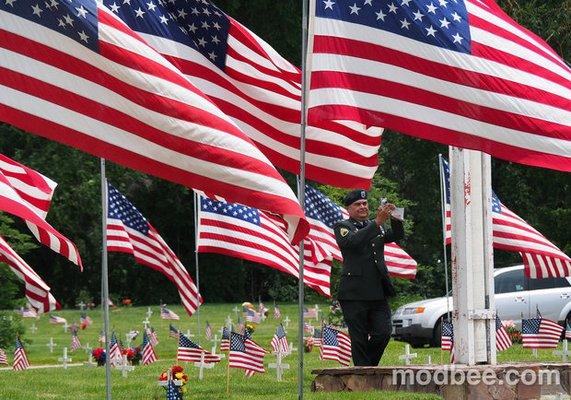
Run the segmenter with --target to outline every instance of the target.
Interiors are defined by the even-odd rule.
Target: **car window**
[[[527,290],[527,280],[524,276],[524,272],[523,269],[519,269],[500,274],[496,276],[494,280],[495,292],[496,294],[513,292],[517,292]]]
[[[571,286],[569,282],[566,278],[555,278],[551,278],[537,279],[530,279],[529,284],[530,290],[548,289],[555,288],[562,288]]]

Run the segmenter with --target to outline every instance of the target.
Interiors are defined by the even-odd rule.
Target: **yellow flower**
[[[182,378],[184,374],[181,372],[179,372],[175,374],[175,378],[178,380],[182,380]]]

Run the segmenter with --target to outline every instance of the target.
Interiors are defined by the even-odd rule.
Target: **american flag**
[[[153,329],[155,328],[150,327],[145,330],[146,333],[152,346],[154,347],[159,343],[157,335],[155,330]]]
[[[154,350],[154,346],[151,341],[146,331],[143,333],[142,352],[142,357],[141,361],[142,365],[147,365],[155,362],[158,359]]]
[[[64,324],[68,321],[65,318],[54,315],[50,315],[49,322],[51,324]]]
[[[263,362],[263,358],[268,353],[264,349],[252,340],[243,335],[234,332],[230,332],[230,345],[228,363],[229,368],[239,368],[244,369],[247,376],[252,376],[255,372],[265,373]]]
[[[320,358],[323,360],[334,360],[345,366],[349,365],[351,360],[351,344],[350,337],[345,333],[331,327],[332,326],[324,325],[322,332],[322,343],[320,349]]]
[[[253,208],[242,205],[217,201],[200,195],[198,252],[219,253],[260,263],[270,267],[297,277],[299,276],[299,248],[290,244],[286,235],[283,220],[272,214]],[[330,296],[330,281],[331,261],[315,262],[310,250],[311,246],[305,246],[304,284],[326,296]]]
[[[91,325],[93,321],[92,320],[86,313],[82,313],[80,317],[80,325],[81,329],[85,329]]]
[[[270,343],[273,351],[277,353],[280,352],[283,354],[287,354],[289,350],[289,347],[286,334],[282,324],[279,324],[276,329],[276,332],[272,338]]]
[[[496,315],[495,327],[496,331],[496,349],[499,351],[504,351],[512,346],[512,341],[505,327],[499,317]]]
[[[230,201],[267,209],[285,217],[292,242],[296,243],[306,235],[308,227],[295,194],[267,158],[227,115],[221,111],[174,66],[154,50],[101,2],[90,0],[76,0],[61,2],[40,4],[23,1],[1,4],[0,46],[8,52],[0,61],[0,67],[6,71],[6,80],[11,85],[2,87],[0,101],[3,111],[0,117],[3,122],[135,169],[190,187],[210,191]],[[141,15],[152,13],[153,4],[145,5]]]
[[[452,322],[446,321],[442,321],[441,340],[441,349],[448,351],[453,351],[454,338],[453,327]]]
[[[171,324],[169,324],[169,336],[178,339],[179,337],[180,332],[179,331],[176,327]]]
[[[310,231],[308,236],[315,244],[314,254],[320,259],[332,257],[338,260],[342,261],[342,255],[335,238],[334,229],[335,224],[341,220],[349,218],[347,211],[343,208],[339,206],[321,192],[306,183],[305,188],[305,210],[308,222],[310,223]],[[385,262],[390,276],[408,279],[415,279],[417,268],[417,262],[412,258],[401,248],[395,243],[387,243],[385,246]]]
[[[73,331],[72,332],[71,339],[71,343],[70,348],[72,352],[76,350],[81,348],[81,343],[77,334],[77,330]]]
[[[322,342],[322,330],[318,328],[315,328],[312,337],[314,346],[319,347],[321,346]]]
[[[65,237],[45,220],[56,183],[52,181],[35,171],[0,154],[0,210],[8,212],[21,218],[26,222],[29,228],[38,241],[67,258],[82,269],[81,259],[75,244]],[[2,28],[0,24],[0,46],[3,42]],[[3,102],[0,97],[0,106]],[[0,114],[0,119],[4,114]]]
[[[220,351],[223,352],[227,351],[226,352],[230,350],[230,337],[231,329],[227,328],[228,327],[223,327],[222,332],[222,336],[220,344]]]
[[[303,318],[313,319],[317,319],[318,317],[318,312],[316,308],[310,308],[304,307],[303,314]]]
[[[212,340],[213,336],[213,331],[211,326],[207,320],[205,330],[205,338],[208,340]]]
[[[162,306],[160,311],[161,319],[170,320],[180,320],[180,317],[175,313],[171,310],[164,306]]]
[[[16,338],[16,346],[14,354],[13,369],[17,371],[26,370],[30,365],[24,348],[19,338]]]
[[[304,322],[303,325],[303,329],[305,333],[313,334],[315,330],[315,329],[310,323]]]
[[[6,352],[2,349],[0,347],[0,364],[5,365],[7,365],[8,364]]]
[[[21,308],[21,314],[22,318],[37,318],[38,316],[37,312],[30,306],[28,306],[24,308]]]
[[[160,272],[176,285],[183,305],[190,317],[202,303],[202,299],[195,284],[184,266],[155,229],[125,196],[111,185],[107,183],[108,193],[107,239],[107,250],[132,254],[137,262]],[[161,318],[163,318],[163,309],[161,309]]]
[[[571,172],[571,127],[566,117],[571,110],[569,87],[571,83],[571,69],[544,41],[509,18],[493,0],[411,0],[388,2],[365,0],[316,1],[316,7],[311,13],[313,40],[309,47],[314,49],[308,61],[312,68],[309,102],[309,117],[333,120],[351,120],[370,125],[379,125],[407,134],[451,145],[488,152],[496,157],[525,164]]]
[[[274,319],[280,319],[281,317],[281,312],[278,306],[274,306],[274,310],[273,315],[274,315]]]
[[[496,194],[492,192],[492,224],[493,248],[514,252],[519,252],[523,259],[525,275],[534,279],[549,277],[571,276],[571,259],[540,233],[521,218],[506,207],[499,199]],[[441,169],[443,173],[443,185],[445,192],[445,244],[451,244],[450,179],[450,168],[447,161],[441,158]]]
[[[204,354],[204,363],[214,363],[222,361],[219,355],[214,355],[210,352],[206,351],[183,334],[180,334],[179,343],[177,353],[177,361],[194,362],[200,362],[203,352]]]
[[[248,135],[273,164],[299,175],[301,87],[301,71],[283,58],[263,40],[207,0],[175,0],[168,2],[160,2],[150,8],[144,0],[132,0],[128,3],[105,0],[104,3],[134,30],[140,33],[148,43],[178,68]],[[361,124],[320,121],[319,127],[309,126],[306,131],[306,174],[309,179],[345,187],[368,187],[378,164],[377,155],[381,140],[382,129],[376,128],[367,129]]]
[[[565,339],[571,339],[571,327],[567,321],[565,331]]]
[[[115,332],[112,332],[111,338],[109,346],[110,351],[109,349],[110,354],[109,361],[112,364],[116,363],[120,363],[122,359],[122,350],[116,336]]]
[[[522,319],[522,344],[524,348],[557,348],[563,328],[555,322],[541,317],[536,318],[526,319]]]
[[[261,322],[261,318],[260,313],[259,313],[254,310],[248,309],[245,313],[245,317],[247,322],[250,322],[258,324]]]
[[[181,400],[181,394],[179,393],[179,389],[175,384],[174,380],[170,379],[167,383],[166,392],[166,400]]]

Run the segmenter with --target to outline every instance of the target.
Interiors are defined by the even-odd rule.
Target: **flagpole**
[[[308,78],[306,69],[307,65],[308,31],[308,24],[309,0],[302,0],[302,17],[301,80],[301,101],[300,124],[300,173],[298,183],[298,196],[300,205],[304,210],[305,198],[305,144],[307,109],[307,86]],[[299,270],[298,293],[298,317],[299,319],[298,328],[298,400],[303,400],[304,368],[303,333],[304,285],[304,242],[302,239],[299,244]]]
[[[196,282],[197,292],[200,297],[200,289],[199,266],[198,243],[199,234],[198,229],[198,220],[199,202],[199,198],[197,193],[193,190],[194,196],[194,218],[195,240],[195,256],[196,278]],[[196,336],[197,344],[200,345],[200,303],[196,309],[197,325],[197,331]]]
[[[109,345],[109,305],[108,301],[109,297],[108,278],[107,236],[106,231],[108,206],[106,172],[105,159],[101,157],[100,162],[101,188],[102,220],[102,260],[101,293],[101,302],[103,309],[105,344],[105,350],[106,360],[105,364],[106,388],[106,400],[111,400],[111,368],[109,354],[110,350]]]
[[[446,213],[445,209],[446,197],[446,188],[444,180],[445,179],[444,172],[442,165],[442,154],[439,154],[440,187],[441,193],[441,211],[442,219],[443,251],[445,274],[446,305],[447,315],[448,321],[451,321],[450,311],[449,292],[448,263],[447,259],[446,238]]]

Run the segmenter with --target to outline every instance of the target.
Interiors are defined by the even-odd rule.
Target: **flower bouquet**
[[[521,343],[522,339],[521,332],[517,330],[517,329],[513,320],[509,320],[507,321],[502,321],[503,326],[505,327],[508,334],[513,344],[514,343]]]
[[[184,368],[178,365],[174,365],[169,370],[165,371],[160,375],[159,380],[159,384],[167,389],[167,386],[169,378],[173,380],[175,385],[178,390],[178,399],[182,400],[183,396],[187,391],[186,384],[188,383],[189,379],[188,375],[184,374]]]
[[[141,351],[141,347],[131,347],[127,348],[124,348],[122,352],[123,355],[127,357],[127,361],[132,365],[139,365],[140,362],[142,357]]]
[[[307,353],[311,352],[313,350],[314,344],[314,338],[311,336],[307,337],[304,337],[304,352]]]
[[[93,349],[91,354],[92,356],[95,360],[98,366],[102,366],[105,365],[106,360],[106,356],[105,349],[99,347],[94,349]]]

